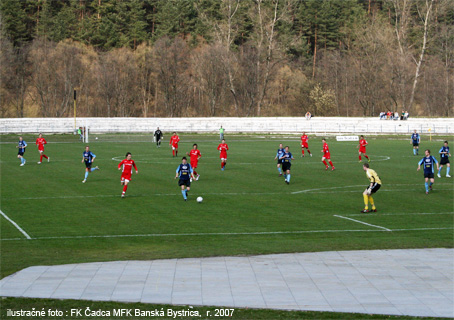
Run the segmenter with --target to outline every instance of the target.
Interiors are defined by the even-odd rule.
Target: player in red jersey
[[[195,180],[198,181],[200,176],[196,171],[197,165],[198,167],[198,161],[201,157],[202,156],[199,150],[198,149],[198,145],[194,143],[193,148],[189,153],[185,153],[189,156],[190,156],[190,164],[193,170],[193,173],[195,177]]]
[[[173,157],[178,156],[178,143],[180,140],[176,132],[173,132],[173,134],[170,139],[169,145],[172,147],[172,151]]]
[[[360,137],[358,148],[359,148],[359,161],[361,164],[362,160],[362,153],[368,160],[369,163],[371,161],[369,157],[367,156],[366,151],[366,145],[369,145],[362,134]]]
[[[225,169],[227,158],[227,150],[229,150],[229,148],[227,144],[225,143],[225,139],[223,139],[221,143],[221,144],[218,145],[217,150],[221,151],[220,152],[221,166],[221,170],[224,171]]]
[[[122,160],[119,164],[117,169],[122,171],[121,180],[121,185],[124,185],[123,190],[121,197],[124,198],[128,185],[131,180],[131,178],[133,167],[135,170],[138,175],[138,171],[135,162],[131,159],[132,157],[131,153],[127,151],[126,158],[127,159]]]
[[[312,155],[309,149],[308,148],[308,137],[304,131],[301,137],[302,156],[303,157],[305,157],[305,153],[304,149],[307,149],[307,151],[310,155],[312,158]]]
[[[330,153],[328,145],[325,138],[322,139],[323,145],[323,150],[320,151],[323,153],[322,159],[321,159],[324,164],[326,168],[325,170],[328,170],[328,165],[325,160],[329,160],[328,161],[332,168],[331,171],[335,170],[335,168],[330,158]]]
[[[42,159],[43,157],[47,159],[48,162],[50,162],[50,158],[44,154],[44,145],[47,144],[47,141],[43,138],[41,133],[40,132],[39,136],[36,141],[36,145],[38,146],[38,150],[40,154],[40,161],[37,163],[40,164],[42,163]]]

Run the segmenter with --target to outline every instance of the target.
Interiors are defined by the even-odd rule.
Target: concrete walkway
[[[454,249],[417,249],[413,250],[388,250],[279,254],[261,256],[201,258],[143,261],[124,261],[29,267],[0,281],[0,296],[138,302],[159,304],[223,306],[238,307],[346,312],[399,315],[445,317],[454,317],[454,288],[453,284],[454,262]]]

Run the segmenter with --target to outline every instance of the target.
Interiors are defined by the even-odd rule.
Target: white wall
[[[423,133],[427,133],[429,128],[433,134],[454,134],[454,118],[411,118],[405,121],[397,120],[380,120],[376,118],[352,118],[332,117],[307,119],[298,117],[238,118],[218,118],[76,118],[76,126],[88,126],[91,133],[140,132],[154,132],[158,126],[165,132],[173,131],[182,132],[210,132],[217,133],[221,125],[230,133],[234,132],[251,133],[259,132],[264,133],[292,133],[305,131],[309,133],[410,133],[415,129]],[[11,118],[9,119],[0,119],[0,133],[68,133],[73,132],[75,127],[74,118]]]

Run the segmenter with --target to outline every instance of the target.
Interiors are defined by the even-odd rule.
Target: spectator
[[[397,111],[395,111],[394,116],[394,120],[399,120],[399,115]]]
[[[306,120],[310,120],[312,116],[310,112],[307,112],[305,116]]]
[[[393,119],[392,118],[392,114],[390,110],[389,110],[386,115],[387,115],[387,120]]]
[[[385,119],[386,119],[386,113],[384,112],[380,112],[380,120]]]
[[[404,117],[406,121],[409,117],[409,115],[408,111],[405,111],[405,116]]]

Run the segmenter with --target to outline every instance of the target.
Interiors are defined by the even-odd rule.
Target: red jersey
[[[44,150],[44,145],[48,143],[47,142],[44,138],[37,138],[36,143],[37,146],[38,144],[38,150]]]
[[[365,139],[361,139],[360,141],[359,139],[359,143],[361,148],[366,148],[364,147],[368,144],[366,140]]]
[[[197,149],[192,149],[189,154],[190,154],[190,159],[191,165],[198,162],[199,157],[201,157],[201,154],[199,150]]]
[[[308,136],[306,135],[302,135],[301,137],[302,147],[306,147],[307,149],[308,145]]]
[[[228,145],[224,143],[223,145],[221,142],[217,148],[217,150],[221,151],[220,156],[220,158],[227,158],[227,150],[229,150],[229,149]]]
[[[324,143],[323,146],[323,152],[325,157],[329,156],[330,154],[329,148],[327,143]]]
[[[179,138],[176,134],[175,136],[171,136],[169,144],[170,145],[177,147],[178,146],[178,142],[181,140]]]
[[[132,173],[133,167],[137,172],[137,168],[135,163],[134,160],[130,160],[124,159],[119,163],[118,168],[121,168],[122,166],[122,177],[129,178],[130,178]]]

